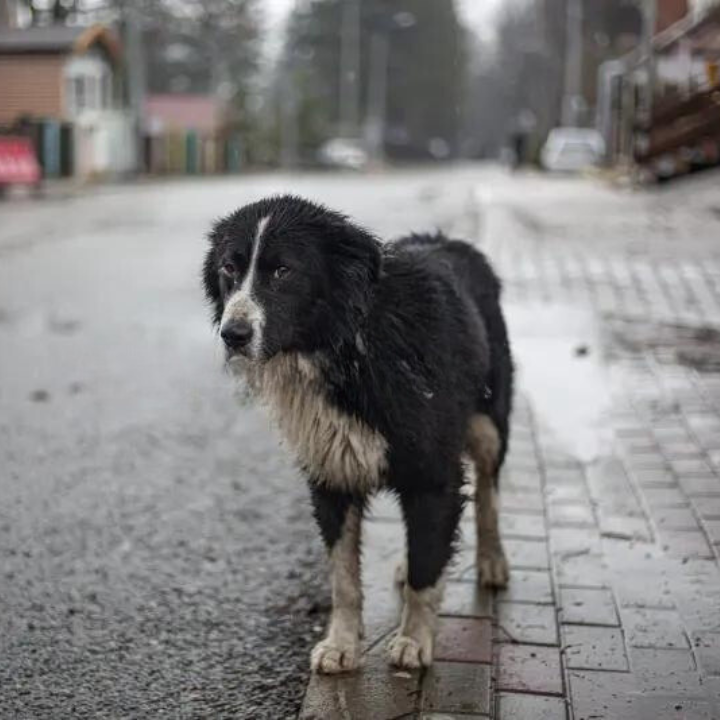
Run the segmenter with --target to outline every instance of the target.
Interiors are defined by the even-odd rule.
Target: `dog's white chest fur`
[[[384,437],[357,418],[342,412],[327,401],[318,369],[312,360],[293,354],[277,356],[261,366],[245,367],[242,372],[254,394],[268,406],[273,418],[303,465],[314,477],[316,481],[334,489],[352,492],[368,492],[378,488],[382,483],[387,469],[387,442]]]

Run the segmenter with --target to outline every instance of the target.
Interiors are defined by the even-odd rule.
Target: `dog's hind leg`
[[[360,658],[360,640],[362,633],[362,591],[360,571],[360,557],[361,525],[364,506],[363,502],[348,494],[333,492],[311,484],[311,494],[316,517],[329,552],[332,605],[330,621],[326,637],[316,645],[311,654],[311,669],[316,672],[332,674],[354,670],[358,666]]]
[[[437,614],[441,605],[444,587],[444,573],[453,553],[457,536],[457,529],[463,506],[463,496],[459,493],[459,481],[444,489],[432,492],[428,491],[401,496],[407,535],[407,579],[402,587],[403,607],[400,628],[391,641],[388,649],[391,663],[396,666],[410,669],[428,666],[432,663]]]
[[[501,542],[498,523],[498,508],[497,485],[501,442],[497,427],[488,415],[475,415],[471,420],[468,435],[468,451],[474,464],[476,477],[475,504],[477,539],[476,561],[478,584],[487,587],[505,587],[509,579],[509,568]]]

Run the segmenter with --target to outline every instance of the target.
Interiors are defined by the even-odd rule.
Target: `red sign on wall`
[[[7,184],[35,184],[39,182],[41,176],[41,172],[32,143],[28,138],[9,136],[0,136],[0,185]]]

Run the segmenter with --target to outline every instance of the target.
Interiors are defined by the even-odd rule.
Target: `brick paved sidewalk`
[[[596,246],[540,245],[502,209],[491,209],[485,220],[485,237],[504,238],[498,245],[485,244],[505,279],[510,317],[531,313],[543,333],[542,316],[551,316],[551,327],[562,323],[563,313],[583,309],[597,326],[586,345],[560,345],[569,374],[590,364],[601,372],[604,399],[595,415],[572,415],[593,441],[590,452],[575,452],[530,384],[531,353],[544,345],[520,346],[520,391],[514,415],[510,454],[501,483],[501,525],[512,568],[510,587],[494,596],[475,588],[472,518],[463,519],[463,545],[450,576],[440,623],[434,667],[422,674],[393,671],[386,663],[385,644],[396,625],[399,608],[392,581],[394,568],[403,553],[403,537],[397,509],[389,498],[378,498],[367,526],[364,559],[367,652],[363,669],[354,676],[311,679],[301,716],[305,720],[382,720],[390,718],[536,720],[665,720],[720,720],[720,333],[720,262],[712,249],[706,257],[661,260],[623,254],[621,247],[603,256]],[[591,403],[568,378],[568,393],[578,392],[577,404]],[[539,362],[553,365],[559,346]]]

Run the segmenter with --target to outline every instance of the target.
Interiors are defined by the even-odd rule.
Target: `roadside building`
[[[125,174],[136,170],[136,139],[135,122],[124,101],[120,42],[106,26],[74,27],[55,25],[20,29],[0,29],[0,126],[6,131],[19,131],[33,136],[46,178],[71,174],[83,178]]]
[[[633,164],[655,177],[672,177],[695,169],[720,163],[720,2],[706,2],[694,4],[676,23],[666,25],[673,16],[657,15],[663,23],[651,40],[628,55],[604,64],[599,73],[600,99],[598,106],[598,127],[605,137],[609,164]]]

